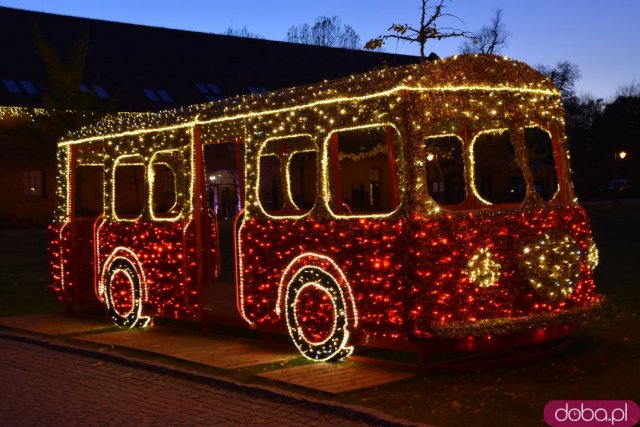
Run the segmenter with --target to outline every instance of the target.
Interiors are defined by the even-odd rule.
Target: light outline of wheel
[[[294,308],[293,313],[296,326],[299,325],[296,307],[298,300],[304,289],[309,287],[313,287],[325,293],[330,299],[333,307],[334,307],[332,319],[332,332],[335,331],[337,324],[337,313],[335,309],[336,305],[335,300],[329,291],[320,284],[315,282],[310,282],[303,284],[296,294],[293,303]],[[330,339],[332,334],[329,334],[324,340],[317,342],[313,341],[309,341],[308,338],[303,331],[301,326],[297,326],[298,333],[308,341],[316,345],[321,345],[325,343]]]
[[[141,328],[149,326],[152,317],[142,316],[143,294],[142,286],[139,275],[133,263],[129,259],[119,256],[115,256],[111,261],[105,270],[103,283],[105,295],[105,300],[110,315],[117,326],[125,328]],[[119,272],[123,272],[130,280],[132,292],[132,307],[126,315],[119,314],[115,306],[111,286],[111,282],[114,276]]]
[[[292,340],[302,355],[307,358],[314,361],[337,361],[352,354],[353,347],[347,345],[349,338],[349,321],[346,309],[346,303],[342,289],[333,275],[318,266],[304,266],[295,274],[288,284],[285,294],[285,315],[287,327]],[[332,331],[326,339],[319,343],[309,342],[302,332],[297,320],[296,305],[299,293],[308,286],[314,286],[319,287],[330,296],[333,305],[334,315],[334,323]]]
[[[128,312],[124,314],[119,311],[112,297],[113,296],[110,290],[110,294],[108,300],[111,305],[117,316],[125,318],[129,317],[132,313],[134,309],[135,305],[133,301],[136,293],[133,279],[128,271],[129,270],[118,268],[113,271],[109,278],[113,279],[119,273],[123,273],[127,277],[132,298],[132,303],[130,308]]]

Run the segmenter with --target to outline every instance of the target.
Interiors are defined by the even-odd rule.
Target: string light
[[[556,231],[550,231],[544,233],[537,241],[524,247],[522,252],[521,263],[529,281],[537,293],[546,300],[553,302],[561,301],[568,297],[573,291],[578,282],[581,265],[581,253],[579,247],[573,238],[567,234]]]
[[[501,265],[494,260],[489,248],[483,247],[474,252],[467,264],[467,270],[466,272],[470,281],[480,287],[488,287],[496,284],[500,276]]]
[[[161,316],[185,319],[201,318],[201,280],[218,276],[217,266],[206,272],[203,257],[218,258],[217,229],[205,230],[213,244],[198,253],[198,226],[203,194],[196,194],[196,181],[205,175],[196,162],[203,144],[242,140],[244,149],[245,210],[236,225],[238,306],[241,317],[254,328],[284,327],[305,357],[315,360],[336,360],[351,353],[353,336],[398,340],[444,337],[465,338],[467,333],[491,335],[579,319],[603,300],[596,292],[592,274],[598,259],[587,217],[575,199],[569,176],[561,95],[548,79],[522,63],[489,55],[463,56],[397,68],[385,69],[332,82],[248,96],[157,113],[118,114],[82,129],[58,144],[57,214],[52,228],[52,291],[66,302],[74,279],[67,265],[71,255],[72,176],[75,166],[94,164],[104,165],[104,215],[96,227],[95,251],[100,294],[116,319],[128,327],[138,323],[128,319]],[[392,136],[397,171],[398,203],[390,213],[348,215],[334,210],[330,150],[332,135],[365,129],[381,130]],[[520,206],[492,205],[477,193],[473,146],[479,135],[508,132],[525,181],[525,200]],[[441,136],[455,136],[463,148],[468,197],[460,207],[439,206],[430,196],[425,183],[425,139]],[[560,174],[558,191],[549,203],[537,196],[527,158],[523,129],[535,125],[551,135]],[[146,205],[138,219],[120,218],[115,214],[116,167],[133,164],[145,167]],[[309,211],[298,210],[291,191],[291,160],[297,153],[316,152],[316,202]],[[267,212],[259,200],[260,157],[276,154],[284,171],[283,193],[288,211]],[[153,208],[154,165],[165,163],[174,173],[176,198],[175,215],[159,215]],[[105,264],[125,247],[128,251],[116,267]],[[341,154],[353,160],[383,150],[383,145],[369,153]],[[555,260],[550,264],[543,263],[539,256]],[[113,293],[106,279],[115,281]]]

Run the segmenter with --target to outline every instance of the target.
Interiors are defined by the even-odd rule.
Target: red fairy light
[[[532,69],[514,61],[485,55],[477,58],[468,57],[375,72],[361,77],[215,104],[215,108],[199,106],[179,112],[109,118],[59,145],[59,207],[51,233],[50,255],[51,290],[62,301],[72,305],[85,297],[87,284],[94,283],[97,300],[108,305],[116,321],[127,327],[148,325],[148,315],[200,320],[203,315],[202,285],[219,277],[221,268],[237,268],[237,299],[240,316],[257,329],[287,328],[296,346],[308,357],[318,360],[333,360],[351,354],[353,336],[398,340],[417,340],[438,337],[466,339],[472,349],[475,335],[491,340],[494,335],[537,330],[578,320],[599,301],[592,276],[598,257],[585,213],[572,199],[562,128],[563,114],[559,92]],[[484,205],[472,180],[466,175],[468,199],[457,208],[440,207],[430,198],[424,180],[424,137],[455,134],[465,145],[465,153],[479,132],[511,129],[519,164],[527,165],[526,150],[517,131],[536,124],[552,130],[560,187],[557,198],[548,203],[535,194],[531,169],[523,167],[527,196],[521,207]],[[333,212],[330,146],[334,129],[352,129],[383,128],[389,147],[394,147],[392,133],[401,135],[389,168],[397,169],[397,211],[363,217]],[[316,146],[319,182],[315,206],[307,215],[265,212],[257,194],[259,154],[266,142],[283,138],[306,134]],[[247,210],[237,220],[237,266],[221,265],[216,224],[207,214],[201,144],[243,139],[244,154],[242,200]],[[157,155],[182,159],[176,168],[186,179],[177,195],[183,210],[172,218],[157,217],[153,210],[152,197],[138,220],[114,217],[115,165],[132,157],[145,167],[147,188],[155,180],[152,164]],[[74,217],[73,177],[76,164],[103,164],[106,215],[92,224]],[[92,244],[93,257],[79,250],[78,236]],[[561,267],[571,271],[557,280],[547,279]],[[451,75],[464,76],[465,85],[453,85]],[[473,171],[473,156],[466,156],[464,170]],[[283,153],[282,159],[292,159],[292,153]]]

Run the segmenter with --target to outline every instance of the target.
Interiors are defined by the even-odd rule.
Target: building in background
[[[42,226],[48,223],[54,206],[55,170],[55,141],[71,127],[95,120],[94,116],[108,112],[137,112],[162,110],[219,100],[234,96],[314,83],[360,73],[387,66],[396,66],[418,61],[418,57],[325,47],[143,26],[33,12],[0,7],[0,36],[3,59],[0,63],[0,142],[3,150],[0,161],[0,227]]]

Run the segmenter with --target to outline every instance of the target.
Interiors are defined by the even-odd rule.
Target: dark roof
[[[419,58],[412,56],[323,47],[144,26],[57,15],[0,7],[0,35],[3,59],[0,63],[0,105],[39,107],[43,105],[40,96],[47,86],[47,71],[36,51],[34,39],[34,21],[51,46],[66,59],[85,30],[90,43],[83,83],[96,94],[95,86],[102,87],[119,111],[155,110],[205,102],[217,98],[216,86],[225,97],[262,90],[272,90],[334,79],[383,67],[416,63]],[[158,101],[150,100],[143,89],[152,89]],[[11,93],[11,83],[3,80],[14,81],[21,93]],[[29,94],[29,84],[22,81],[32,83],[39,94]],[[207,86],[208,95],[196,86],[197,82]],[[171,101],[161,100],[165,94],[157,90],[165,90]]]
[[[529,92],[533,97],[542,96],[554,101],[562,116],[561,95],[550,79],[523,62],[490,54],[482,55],[475,54],[458,56],[402,66],[386,68],[348,77],[305,86],[293,87],[265,93],[242,95],[226,99],[156,112],[134,113],[120,113],[108,116],[90,125],[71,133],[64,138],[64,142],[101,139],[107,135],[124,134],[131,131],[150,131],[168,126],[188,127],[197,122],[201,124],[232,120],[257,114],[272,114],[276,117],[282,110],[322,104],[326,106],[349,99],[359,102],[358,98],[365,96],[372,98],[387,96],[397,96],[398,91],[444,92],[451,91],[467,93],[461,97],[465,99],[472,93],[488,90],[506,92]],[[552,112],[547,110],[543,115]]]

